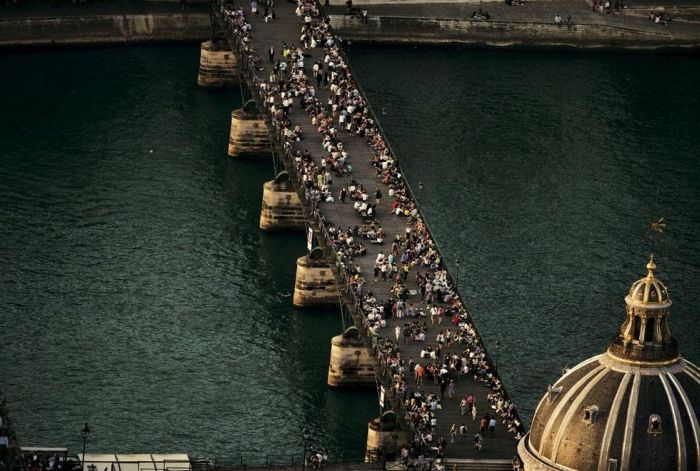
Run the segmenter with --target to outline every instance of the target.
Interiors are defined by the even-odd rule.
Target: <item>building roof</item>
[[[519,444],[519,453],[528,471],[533,470],[625,471],[670,470],[696,471],[700,469],[700,430],[696,407],[700,396],[700,369],[679,355],[677,342],[670,334],[667,324],[671,303],[666,286],[653,275],[656,267],[653,257],[647,266],[647,276],[633,283],[626,300],[626,318],[617,336],[613,339],[607,352],[584,361],[570,370],[546,391],[536,410],[530,431]]]

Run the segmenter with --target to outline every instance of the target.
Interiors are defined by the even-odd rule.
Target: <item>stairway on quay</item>
[[[446,461],[446,470],[451,471],[512,471],[513,468],[511,460],[497,459],[454,459]]]
[[[478,430],[478,419],[487,413],[495,415],[486,398],[491,388],[469,376],[455,378],[456,385],[454,398],[443,397],[442,410],[437,411],[438,426],[435,438],[444,437],[448,442],[445,452],[446,459],[465,458],[484,460],[509,460],[516,453],[516,442],[502,425],[498,417],[498,425],[493,436],[487,434],[482,452],[474,453],[472,437]],[[340,130],[339,137],[344,142],[352,169],[352,177],[372,195],[378,187],[384,196],[377,208],[375,220],[385,231],[385,243],[381,245],[366,243],[368,254],[354,259],[354,263],[359,265],[366,281],[365,292],[371,291],[380,303],[392,296],[390,290],[394,281],[373,283],[374,262],[379,252],[388,255],[394,235],[405,233],[407,218],[391,214],[389,208],[392,199],[388,195],[388,188],[378,180],[372,162],[374,151],[361,137]],[[295,15],[295,4],[281,1],[275,5],[276,19],[268,23],[264,23],[262,14],[251,16],[249,5],[243,4],[246,15],[253,28],[251,34],[254,49],[262,60],[256,73],[260,77],[268,78],[274,65],[267,60],[267,50],[274,45],[277,59],[284,43],[291,47],[299,44],[303,20]],[[326,219],[339,228],[353,227],[364,222],[362,217],[353,209],[353,200],[349,198],[343,205],[337,196],[346,181],[341,178],[335,178],[331,187],[336,199],[335,203],[319,203],[319,209]],[[311,118],[296,101],[288,116],[293,126],[299,125],[304,132],[304,140],[293,144],[294,149],[308,149],[318,165],[324,154],[321,136],[311,124]],[[420,349],[428,344],[437,345],[436,338],[439,332],[450,328],[454,333],[455,327],[446,318],[443,325],[431,325],[429,317],[425,343],[411,341],[399,343],[399,348],[406,363],[411,358],[420,363]],[[474,394],[477,399],[477,412],[476,421],[460,414],[459,402],[461,397]],[[462,423],[468,426],[467,442],[450,444],[449,430],[453,423],[459,427]],[[311,68],[314,62],[324,59],[324,50],[320,47],[306,52],[305,63],[307,76],[311,79]],[[440,395],[440,387],[434,383],[417,386],[412,375],[407,374],[407,383],[412,390]],[[394,329],[397,324],[403,325],[406,319],[390,318],[380,333],[383,337],[394,339]],[[414,278],[420,267],[413,267],[408,277],[408,288],[415,292],[420,292]],[[413,303],[417,311],[424,306],[419,295],[408,296],[407,303]],[[323,88],[317,91],[317,96],[325,105],[329,96],[329,91]],[[443,349],[443,353],[461,353],[460,349],[454,346],[449,349]],[[458,469],[488,469],[484,468],[463,468],[467,463],[461,463]]]

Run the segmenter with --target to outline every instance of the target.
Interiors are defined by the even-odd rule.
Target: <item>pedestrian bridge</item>
[[[328,380],[329,387],[376,387],[383,414],[368,423],[367,461],[407,453],[470,465],[475,460],[483,466],[501,466],[515,455],[517,442],[525,430],[500,378],[494,360],[463,299],[398,160],[347,61],[340,41],[334,36],[320,4],[301,0],[294,2],[275,2],[274,11],[261,3],[255,15],[248,4],[212,3],[212,20],[216,34],[202,46],[198,83],[204,86],[240,86],[246,106],[232,112],[228,154],[233,158],[250,158],[272,163],[276,178],[264,184],[260,224],[262,230],[306,233],[308,253],[297,261],[294,303],[296,307],[339,306],[346,329],[331,340]]]

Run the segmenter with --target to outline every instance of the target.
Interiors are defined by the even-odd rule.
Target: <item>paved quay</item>
[[[0,6],[0,47],[35,47],[106,44],[131,44],[147,42],[201,42],[211,35],[211,14],[207,3],[187,3],[183,9],[177,1],[170,2],[137,0],[98,0],[87,3],[72,3],[66,0],[25,0],[15,4],[2,2]]]
[[[640,0],[627,2],[627,8],[608,14],[593,11],[591,0],[554,0],[548,1],[532,0],[521,5],[509,6],[504,2],[396,4],[357,5],[358,10],[367,9],[368,21],[363,23],[355,16],[346,14],[346,6],[325,7],[338,33],[354,40],[389,41],[412,42],[480,42],[497,44],[520,43],[533,45],[546,44],[613,46],[623,45],[629,47],[679,46],[696,47],[700,46],[700,3],[693,0],[678,0],[674,2],[657,2],[653,0]],[[668,25],[656,24],[648,18],[649,11],[659,9],[667,11],[673,19]],[[554,24],[555,14],[565,19],[571,15],[575,26],[570,32],[564,23],[559,29]],[[472,19],[472,14],[479,9],[489,13],[490,19],[486,21]]]
[[[207,2],[186,2],[185,8],[181,8],[180,3],[176,1],[113,0],[105,1],[92,1],[88,3],[72,3],[67,1],[29,0],[21,2],[17,5],[6,4],[0,5],[0,19],[20,18],[24,19],[35,18],[53,18],[99,16],[126,15],[159,14],[185,15],[192,14],[209,14],[210,10]]]
[[[383,195],[377,207],[373,222],[380,225],[386,236],[382,245],[370,243],[356,236],[367,247],[367,253],[352,260],[351,266],[358,266],[366,282],[362,294],[372,293],[379,306],[396,297],[391,291],[394,281],[374,281],[375,262],[380,253],[388,257],[395,236],[405,234],[409,218],[394,215],[390,208],[395,199],[389,196],[389,189],[381,183],[372,161],[377,152],[363,137],[341,130],[338,136],[342,141],[352,167],[352,174],[343,178],[334,177],[329,190],[335,197],[335,202],[319,202],[317,207],[328,225],[344,230],[369,222],[352,207],[354,202],[351,197],[343,204],[338,197],[342,187],[351,182],[366,189],[373,202],[376,190],[380,189]],[[456,386],[452,399],[446,390],[441,410],[437,410],[436,442],[442,436],[448,443],[445,452],[446,459],[472,458],[510,460],[516,451],[516,435],[508,431],[486,396],[494,391],[472,371],[463,375],[451,374]],[[275,4],[276,19],[268,23],[264,22],[262,15],[250,15],[247,3],[243,6],[252,29],[249,35],[254,56],[260,58],[255,65],[255,75],[266,83],[275,65],[267,59],[267,52],[271,46],[279,53],[285,44],[293,48],[299,41],[303,20],[295,15],[295,5],[287,2]],[[303,132],[304,140],[290,143],[293,151],[307,150],[318,167],[325,155],[322,145],[322,136],[312,124],[309,114],[295,102],[287,115],[290,129],[298,126]],[[430,344],[436,349],[438,335],[448,329],[455,333],[459,330],[446,315],[441,325],[433,324],[429,315],[418,320],[421,324],[425,323],[425,342],[407,340],[400,336],[398,349],[406,364],[410,359],[426,365],[430,361],[421,358],[421,350]],[[416,312],[429,309],[428,303],[422,301],[416,281],[416,272],[429,273],[430,269],[419,265],[411,268],[407,278],[409,293],[405,303],[412,303]],[[473,438],[479,427],[479,420],[487,413],[498,420],[493,434],[487,433],[483,450],[475,453]],[[406,368],[407,390],[440,396],[440,386],[434,381],[427,380],[420,386]],[[379,330],[380,342],[394,341],[396,325],[402,328],[411,319],[386,316],[386,325]],[[321,47],[304,50],[304,60],[307,79],[311,83],[310,73],[311,65],[317,61],[323,62],[325,53]],[[460,399],[471,394],[476,397],[476,413],[474,418],[460,412]],[[456,443],[450,443],[450,428],[466,424],[468,431],[461,441],[458,435]],[[441,350],[443,355],[447,354],[461,356],[468,341],[461,345],[455,344]],[[321,103],[327,103],[330,96],[329,87],[322,87],[315,95]],[[446,302],[433,302],[434,306],[447,306]],[[278,96],[276,107],[281,104]]]

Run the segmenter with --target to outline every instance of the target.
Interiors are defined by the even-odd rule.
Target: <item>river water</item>
[[[271,163],[232,160],[225,157],[230,111],[241,105],[238,93],[197,89],[197,46],[161,46],[2,53],[0,62],[3,109],[0,118],[0,386],[7,395],[22,444],[81,448],[80,427],[88,420],[92,430],[87,451],[187,451],[193,456],[251,460],[302,453],[301,429],[308,423],[315,443],[328,447],[332,456],[359,459],[363,453],[367,421],[378,413],[373,392],[330,391],[325,385],[330,338],[343,329],[337,311],[301,312],[290,308],[296,258],[304,253],[304,237],[263,234],[257,229],[262,183],[274,174]],[[658,275],[668,284],[675,304],[671,327],[688,359],[698,360],[699,333],[692,322],[700,284],[700,168],[697,151],[700,63],[695,57],[352,46],[352,62],[383,122],[412,184],[423,181],[418,199],[489,345],[499,340],[498,367],[526,419],[560,369],[601,351],[624,317],[623,300],[628,285],[643,273],[645,223],[658,213],[669,219],[669,231],[658,244]]]

